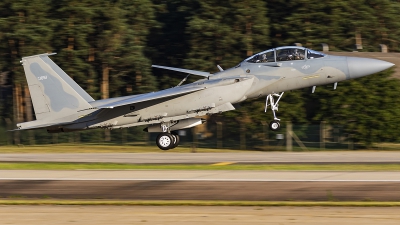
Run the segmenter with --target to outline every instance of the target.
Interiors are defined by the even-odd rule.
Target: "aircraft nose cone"
[[[349,72],[351,78],[357,78],[365,76],[379,72],[387,69],[393,66],[394,64],[392,63],[380,60],[367,58],[351,57],[347,57],[347,60]]]

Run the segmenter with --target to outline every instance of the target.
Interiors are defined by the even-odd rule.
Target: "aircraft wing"
[[[189,74],[201,76],[205,77],[209,77],[211,74],[208,72],[199,71],[193,70],[184,69],[172,67],[161,66],[157,65],[152,65],[152,67],[164,69],[180,72]]]
[[[131,97],[133,98],[128,98],[120,101],[109,103],[103,104],[105,105],[95,106],[98,108],[110,109],[121,106],[143,102],[160,99],[171,97],[176,97],[187,94],[205,89],[205,87],[201,87],[183,88],[178,87],[176,88],[172,88],[156,92],[149,93],[133,96]]]

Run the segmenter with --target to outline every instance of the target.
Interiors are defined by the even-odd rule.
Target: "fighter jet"
[[[339,81],[358,78],[382,71],[394,65],[388,62],[374,59],[339,56],[333,56],[302,47],[287,46],[267,50],[256,54],[239,63],[235,67],[224,70],[218,65],[219,72],[213,74],[206,72],[155,65],[153,67],[180,72],[187,75],[177,86],[160,91],[136,95],[99,100],[95,100],[49,58],[50,54],[45,54],[23,57],[22,61],[33,104],[36,120],[17,124],[17,130],[46,129],[49,133],[68,132],[99,128],[108,129],[117,129],[143,125],[147,126],[143,131],[160,133],[155,142],[160,149],[167,150],[177,147],[179,143],[179,136],[175,131],[196,126],[206,122],[201,116],[235,110],[234,104],[242,102],[248,99],[266,97],[265,112],[269,106],[273,114],[273,119],[270,124],[270,130],[278,130],[280,126],[279,119],[276,114],[279,102],[285,91],[310,87],[314,91],[316,86],[334,83],[335,90]],[[195,82],[183,85],[189,75],[194,75],[204,77]]]

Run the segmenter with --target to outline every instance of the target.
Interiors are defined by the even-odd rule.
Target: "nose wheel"
[[[279,130],[280,126],[280,125],[279,121],[274,121],[276,120],[272,121],[271,121],[269,125],[270,129],[274,131],[275,131]]]

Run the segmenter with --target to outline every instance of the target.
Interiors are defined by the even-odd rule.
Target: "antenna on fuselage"
[[[316,88],[316,86],[313,86],[312,89],[312,93],[314,93]]]
[[[223,67],[220,67],[218,64],[217,67],[218,68],[220,72],[225,71],[221,68]]]

